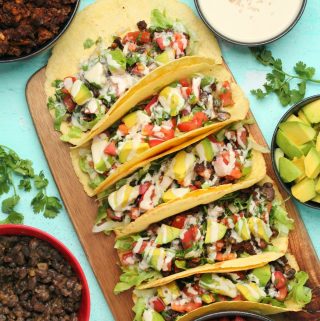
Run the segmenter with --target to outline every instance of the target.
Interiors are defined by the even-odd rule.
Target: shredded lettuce
[[[134,311],[135,315],[135,317],[133,321],[142,321],[142,319],[143,313],[146,308],[145,300],[143,298],[139,298],[135,304],[132,310]]]
[[[173,22],[171,19],[167,17],[165,11],[161,12],[159,9],[153,9],[151,13],[151,28],[156,29],[169,29],[173,27]]]
[[[122,239],[118,239],[116,242],[114,247],[119,250],[127,251],[128,250],[132,249],[132,244],[140,238],[140,236],[136,234],[137,235],[132,235],[128,237]]]
[[[261,300],[261,303],[267,304],[271,304],[272,306],[281,307],[285,307],[285,304],[282,302],[270,297],[266,297]]]
[[[275,206],[273,206],[270,218],[271,220],[272,225],[277,229],[280,235],[287,235],[291,229],[292,230],[294,227],[294,220],[288,217],[288,214],[285,209],[278,204],[276,202]]]
[[[160,273],[156,271],[140,271],[135,267],[123,267],[122,270],[123,272],[120,277],[120,282],[117,283],[114,289],[114,293],[117,294],[129,289],[132,287],[141,285],[144,281],[149,280],[154,280],[158,279],[162,277]]]
[[[72,126],[68,132],[67,134],[61,136],[60,138],[61,140],[67,142],[71,140],[69,139],[76,138],[80,138],[82,133],[82,130],[78,127]]]
[[[288,295],[288,298],[293,300],[294,301],[299,305],[302,307],[307,304],[311,302],[312,297],[312,293],[310,288],[304,286],[307,281],[309,277],[307,273],[303,271],[300,271],[296,273],[295,278],[291,281],[289,283],[289,289],[290,291]]]

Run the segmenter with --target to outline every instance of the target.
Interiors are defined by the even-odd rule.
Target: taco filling
[[[153,161],[130,176],[121,180],[112,187],[105,191],[94,231],[107,231],[123,227],[136,219],[141,215],[163,203],[184,197],[189,193],[196,190],[201,190],[220,185],[235,182],[249,174],[251,167],[251,157],[252,151],[248,131],[239,123],[232,127],[223,130],[216,134],[211,135],[197,143],[187,147],[175,154]]]
[[[290,310],[290,305],[292,302],[297,306],[301,308],[311,301],[311,291],[308,287],[304,286],[308,279],[307,273],[302,271],[298,272],[288,264],[286,257],[283,257],[278,260],[270,263],[262,267],[251,270],[231,273],[219,274],[205,274],[192,276],[187,278],[178,280],[163,286],[149,290],[137,290],[134,292],[137,297],[136,303],[133,309],[136,314],[134,321],[147,321],[151,320],[164,321],[173,321],[177,320],[182,316],[203,306],[223,301],[249,301],[257,303],[263,303],[278,307],[286,308]]]
[[[293,220],[287,217],[287,213],[276,198],[272,182],[267,182],[262,185],[255,185],[250,188],[236,192],[210,204],[197,207],[189,211],[166,219],[160,222],[152,224],[148,229],[138,234],[132,235],[126,238],[117,240],[115,247],[120,251],[120,258],[123,268],[122,280],[116,288],[117,293],[131,286],[137,286],[148,278],[162,278],[193,268],[222,261],[259,254],[266,251],[276,250],[272,244],[273,239],[279,235],[284,237],[293,227]],[[137,274],[136,280],[127,276]]]
[[[234,105],[229,81],[219,83],[212,77],[198,74],[188,79],[181,80],[162,89],[159,94],[140,104],[106,131],[93,138],[90,148],[83,148],[79,150],[79,164],[81,169],[89,175],[90,181],[89,186],[94,188],[97,175],[106,176],[112,174],[118,167],[155,146],[196,129],[229,119],[230,115],[223,107]]]
[[[97,47],[93,54],[86,60],[81,62],[78,74],[69,76],[62,80],[57,80],[53,83],[56,88],[54,97],[49,98],[48,106],[55,111],[55,128],[59,131],[62,120],[68,122],[71,126],[70,138],[76,138],[83,132],[90,130],[106,113],[115,102],[130,88],[142,78],[158,67],[189,54],[191,47],[190,34],[182,23],[178,21],[172,21],[157,9],[154,9],[151,16],[151,25],[148,27],[145,21],[138,21],[136,31],[129,32],[122,37],[114,37],[113,43],[108,47],[101,39],[97,41]],[[83,46],[94,45],[93,40],[88,39]]]

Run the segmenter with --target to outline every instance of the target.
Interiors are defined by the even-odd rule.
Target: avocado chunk
[[[207,226],[205,242],[206,244],[215,242],[222,239],[224,236],[227,230],[227,228],[225,225],[212,220],[213,219],[208,219],[207,222]]]
[[[320,154],[315,148],[311,148],[309,152],[305,158],[304,162],[305,168],[305,172],[306,176],[313,179],[317,177],[319,175],[320,171]]]
[[[241,294],[249,301],[254,302],[260,302],[262,298],[266,296],[266,293],[261,289],[254,283],[251,283],[247,284],[236,284],[236,287]]]
[[[251,233],[251,234],[257,238],[260,238],[268,242],[272,234],[272,232],[269,226],[261,219],[257,217],[251,216],[253,217],[250,217],[248,222]]]
[[[166,305],[169,305],[170,304],[172,300],[174,300],[180,296],[180,290],[175,281],[173,282],[172,282],[163,286],[158,287],[157,290],[158,295],[163,301]]]
[[[129,114],[122,118],[123,123],[130,129],[140,123],[146,123],[150,121],[150,117],[147,114],[140,110],[138,110]]]
[[[158,248],[154,247],[149,250],[145,251],[145,252],[144,256],[147,257],[148,260],[151,267],[158,271],[161,271],[162,267],[166,257],[166,250],[163,248]]]
[[[187,194],[191,190],[188,188],[170,188],[172,189],[168,189],[163,195],[162,198],[164,202],[167,202],[172,201],[176,199],[181,198]]]
[[[310,141],[310,142],[304,144],[300,146],[299,147],[303,154],[304,155],[306,156],[309,152],[311,148],[315,147],[315,145],[314,141]]]
[[[312,201],[318,203],[320,203],[320,194],[317,194],[313,199],[312,197]]]
[[[90,100],[93,96],[92,92],[89,89],[81,80],[76,80],[73,84],[71,90],[71,95],[73,100],[79,105],[83,105]]]
[[[276,148],[275,150],[274,157],[277,169],[279,170],[279,159],[282,157],[284,157],[284,153],[280,148]]]
[[[290,141],[297,145],[302,145],[308,142],[313,140],[316,134],[316,132],[312,127],[300,122],[289,121],[288,123],[287,121],[280,124],[279,127],[285,134]]]
[[[156,244],[165,244],[170,242],[177,238],[179,238],[181,231],[180,229],[164,224],[162,224],[158,232],[158,235],[155,241]]]
[[[320,194],[320,177],[318,177],[315,187],[315,191]]]
[[[238,234],[243,240],[250,240],[251,238],[249,226],[246,218],[240,218],[236,224],[235,226],[235,230]]]
[[[215,293],[227,296],[231,298],[235,298],[237,295],[237,289],[235,285],[232,281],[223,277],[217,276],[219,275],[208,273],[210,274],[203,274],[201,275],[199,285],[213,293]]]
[[[277,133],[276,140],[277,145],[279,146],[286,156],[287,156],[291,159],[293,159],[295,157],[299,157],[303,156],[303,154],[301,150],[297,145],[290,141],[290,140],[286,135],[280,128]]]
[[[301,171],[301,175],[295,180],[295,182],[299,182],[300,181],[304,178],[305,178],[305,169],[304,162],[305,156],[304,156],[300,158],[294,158],[292,161],[293,164],[297,166],[300,170]]]
[[[316,144],[316,149],[319,153],[320,151],[320,131],[317,137]]]
[[[176,116],[179,114],[180,110],[184,108],[185,104],[185,101],[180,91],[180,89],[174,87],[168,86],[163,89],[162,90],[159,95],[159,101],[160,103],[163,107],[166,112],[170,114],[170,116]]]
[[[121,211],[137,198],[139,194],[139,187],[132,187],[129,185],[123,185],[120,189],[113,192],[108,196],[108,202],[111,208],[115,211]]]
[[[189,172],[193,169],[196,159],[194,155],[195,154],[184,152],[186,151],[179,151],[173,159],[171,164],[172,164],[173,177],[172,178],[176,179],[178,181],[183,181],[186,177]]]
[[[260,286],[265,287],[271,278],[271,271],[270,266],[268,263],[267,265],[257,268],[253,269],[252,274],[259,280]]]
[[[111,167],[112,163],[112,158],[111,158],[107,155],[104,152],[105,148],[108,146],[109,142],[107,137],[103,135],[99,135],[94,137],[91,146],[91,151],[94,168],[97,172],[101,174]]]
[[[302,109],[305,115],[309,122],[313,124],[315,123],[319,123],[320,121],[320,100],[315,100],[317,101],[312,102],[305,106]]]
[[[305,122],[295,115],[293,114],[291,115],[290,115],[286,121],[287,122],[301,122],[305,124]]]
[[[157,65],[163,65],[168,63],[174,60],[175,60],[175,52],[173,48],[169,48],[164,51],[164,52],[160,54],[155,57],[155,61],[159,64]]]
[[[108,67],[110,71],[113,75],[117,75],[122,74],[125,72],[126,68],[126,58],[123,52],[118,48],[109,51],[106,56]]]
[[[215,155],[215,153],[213,145],[209,139],[207,138],[205,138],[199,143],[195,146],[195,150],[200,159],[206,161],[211,162],[213,159]]]
[[[279,172],[282,179],[285,183],[288,183],[293,181],[298,178],[303,174],[299,168],[291,161],[284,157],[281,157],[279,160]]]
[[[306,202],[316,197],[315,184],[314,180],[309,178],[306,178],[291,187],[291,191],[294,197],[302,202]]]
[[[122,163],[124,163],[130,160],[135,156],[140,154],[148,150],[149,148],[149,143],[139,142],[138,143],[132,140],[128,140],[128,141],[124,143],[119,152],[119,161]]]
[[[307,118],[303,112],[303,110],[300,110],[298,113],[298,115],[299,119],[305,123],[306,125],[310,125],[310,123]]]
[[[165,320],[161,315],[161,314],[152,309],[147,309],[143,311],[142,321],[165,321]]]

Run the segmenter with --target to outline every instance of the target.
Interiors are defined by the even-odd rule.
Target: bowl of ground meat
[[[82,268],[71,252],[59,241],[49,234],[33,227],[21,225],[0,225],[0,321],[14,320],[21,321],[89,321],[90,315],[90,299],[89,288]]]
[[[80,0],[0,0],[0,63],[11,62],[29,58],[34,56],[50,48],[61,36],[67,29],[71,23],[76,13],[79,6]]]

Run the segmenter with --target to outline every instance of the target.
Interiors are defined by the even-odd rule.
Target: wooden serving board
[[[45,77],[45,67],[34,74],[27,83],[26,94],[30,112],[47,160],[65,206],[68,212],[97,279],[116,321],[128,321],[133,319],[132,308],[133,304],[130,291],[117,296],[113,294],[113,289],[119,278],[120,270],[117,265],[117,255],[114,249],[114,236],[107,237],[103,234],[93,234],[92,230],[98,206],[93,198],[88,197],[74,172],[71,162],[68,144],[64,143],[59,139],[59,134],[53,129],[53,121],[47,109],[44,89]],[[308,307],[307,311],[298,313],[279,316],[279,320],[289,321],[294,320],[301,321],[305,320],[320,321],[320,264],[305,227],[292,201],[288,200],[286,204],[288,212],[295,221],[295,229],[290,235],[290,250],[295,256],[301,268],[309,273],[310,279],[309,285],[313,291],[313,301]],[[251,131],[255,139],[259,144],[267,146],[259,127],[255,124],[251,126]],[[276,181],[272,168],[270,155],[265,155],[268,174]],[[285,199],[289,196],[281,191]]]

